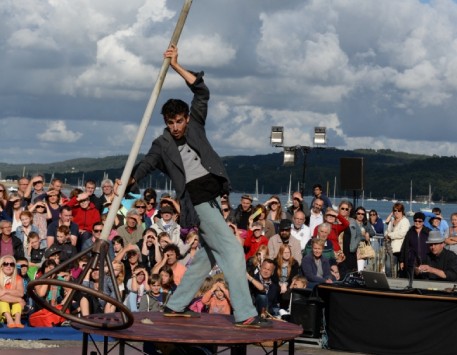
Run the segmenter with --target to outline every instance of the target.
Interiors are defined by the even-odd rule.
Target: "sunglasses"
[[[400,210],[394,209],[393,212],[400,212]]]
[[[4,192],[5,190],[4,189],[0,189],[0,192]]]
[[[421,223],[423,223],[423,220],[419,219],[415,219],[414,222]]]
[[[349,211],[349,208],[344,207],[340,207],[340,210]]]
[[[88,202],[90,200],[87,198],[82,200],[78,201],[81,203],[85,202]]]
[[[135,206],[135,208],[140,209],[144,209],[147,207],[143,205],[139,205],[141,206]]]
[[[359,215],[363,215],[366,213],[362,212],[358,212],[355,214]]]
[[[378,214],[374,213],[371,213],[368,215],[372,216],[376,216]]]
[[[13,262],[3,262],[3,264],[1,264],[5,267],[9,267],[7,266],[14,267],[15,267],[16,264]]]
[[[28,265],[26,264],[18,264],[18,266],[20,266],[22,268],[28,268]]]
[[[93,231],[94,233],[98,233],[102,232],[102,229],[94,229]]]
[[[225,212],[228,212],[229,210],[230,209],[226,208],[221,211]]]

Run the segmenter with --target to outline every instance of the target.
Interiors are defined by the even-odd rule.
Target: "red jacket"
[[[80,230],[92,232],[92,228],[94,223],[102,221],[101,220],[100,214],[98,210],[92,202],[90,202],[88,209],[83,209],[80,207],[76,197],[74,197],[69,201],[68,201],[67,205],[72,208],[73,222],[77,224]]]
[[[249,250],[245,253],[245,259],[247,260],[251,257],[255,255],[258,249],[261,245],[265,245],[268,246],[268,238],[266,238],[263,234],[259,239],[259,241],[256,241],[256,239],[253,235],[253,231],[252,230],[248,230],[248,232],[247,236],[244,241],[244,248]]]

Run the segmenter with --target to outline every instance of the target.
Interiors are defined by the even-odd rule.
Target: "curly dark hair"
[[[178,115],[183,115],[187,117],[189,114],[189,107],[187,103],[181,100],[177,99],[169,99],[162,107],[161,115],[162,114],[164,118],[164,120],[165,120],[176,117]]]

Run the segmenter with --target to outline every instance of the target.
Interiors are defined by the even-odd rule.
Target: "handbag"
[[[365,259],[370,259],[375,258],[375,251],[370,242],[368,241],[361,241],[358,246],[357,251],[357,258],[358,260]]]

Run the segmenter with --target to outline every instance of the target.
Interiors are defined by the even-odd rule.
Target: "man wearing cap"
[[[260,222],[254,222],[248,232],[247,236],[244,241],[245,257],[246,261],[250,258],[255,255],[258,249],[262,245],[268,246],[268,238],[262,234],[262,226]]]
[[[245,194],[241,196],[240,203],[236,209],[232,210],[229,218],[234,220],[236,225],[238,229],[248,230],[249,222],[249,218],[253,211],[252,203],[253,199],[250,195]]]
[[[415,268],[415,272],[420,278],[424,278],[432,280],[450,281],[457,282],[457,255],[453,252],[445,249],[445,242],[444,244],[445,237],[443,237],[439,231],[431,231],[428,236],[426,243],[429,247],[429,251],[423,264]]]
[[[59,246],[55,245],[50,246],[45,252],[45,259],[50,259],[54,260],[57,265],[61,264],[60,263],[60,258],[62,250]]]
[[[403,241],[399,256],[400,270],[404,277],[409,277],[413,271],[415,266],[420,265],[426,258],[429,248],[427,242],[430,230],[424,224],[425,216],[423,212],[416,212],[413,217],[414,224],[407,232]]]
[[[442,236],[447,237],[449,233],[449,226],[446,220],[442,218],[441,209],[438,207],[434,207],[431,212],[425,211],[424,214],[427,219],[424,221],[424,225],[431,230],[439,230]]]
[[[279,227],[279,234],[274,235],[270,238],[268,243],[269,253],[269,258],[275,259],[279,251],[280,246],[284,244],[288,244],[291,249],[293,258],[299,263],[301,263],[302,257],[300,240],[299,242],[296,238],[291,237],[292,221],[285,219],[281,219]]]
[[[126,223],[117,229],[118,235],[122,237],[124,241],[124,245],[132,244],[136,244],[142,239],[142,235],[144,230],[142,224],[141,217],[135,209],[132,209],[128,211],[126,218]]]
[[[191,266],[184,276],[180,285],[169,300],[163,314],[167,316],[198,316],[186,310],[191,301],[212,268],[212,259],[221,268],[229,285],[236,326],[256,328],[268,326],[272,326],[271,322],[264,321],[258,317],[257,312],[252,303],[246,278],[246,268],[242,246],[234,237],[222,215],[219,200],[220,196],[229,192],[229,179],[224,164],[210,144],[206,135],[205,127],[208,109],[209,91],[203,80],[204,72],[196,73],[188,71],[178,63],[178,49],[172,44],[164,53],[164,57],[170,59],[170,65],[178,75],[182,77],[194,95],[190,109],[186,102],[176,99],[170,99],[162,106],[162,113],[166,126],[161,136],[154,140],[149,151],[135,168],[129,181],[129,185],[139,181],[154,170],[158,169],[170,176],[176,191],[176,197],[181,206],[180,223],[183,228],[199,227],[203,247],[196,253]]]
[[[188,250],[190,249],[190,245],[183,242],[181,238],[181,229],[180,225],[175,222],[174,218],[174,209],[169,205],[167,204],[160,208],[160,214],[161,218],[151,226],[156,231],[157,235],[162,232],[166,232],[169,236],[172,243],[178,246],[181,255],[185,255]]]

